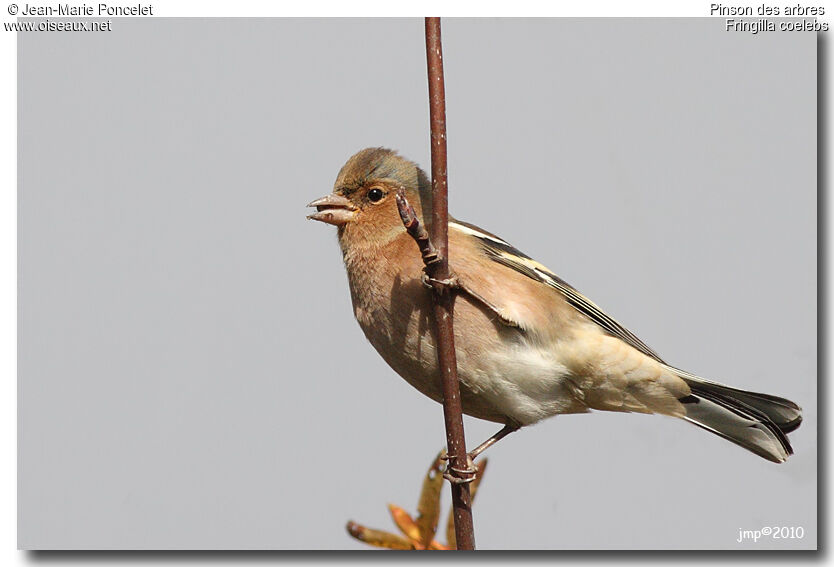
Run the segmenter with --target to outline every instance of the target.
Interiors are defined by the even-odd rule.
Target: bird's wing
[[[534,280],[559,291],[570,306],[593,321],[608,333],[620,339],[653,359],[665,364],[658,354],[649,347],[630,331],[608,315],[598,306],[548,269],[500,238],[468,223],[455,220],[450,222],[450,228],[464,233],[477,239],[485,255],[493,261],[510,268]]]

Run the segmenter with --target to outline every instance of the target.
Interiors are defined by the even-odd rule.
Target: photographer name
[[[25,4],[23,8],[19,13],[19,16],[129,16],[153,16],[153,6],[140,4],[129,6],[113,5],[102,3],[91,5],[84,4],[76,5],[66,3],[55,5],[45,5],[47,6]]]

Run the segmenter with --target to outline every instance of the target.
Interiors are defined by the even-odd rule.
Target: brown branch
[[[453,308],[456,294],[451,292],[453,285],[448,264],[448,207],[445,110],[445,92],[443,72],[440,18],[425,18],[425,30],[430,111],[433,207],[430,239],[422,227],[401,192],[396,196],[404,224],[420,248],[427,275],[434,291],[434,317],[436,326],[438,361],[442,382],[444,417],[447,440],[448,470],[451,476],[452,508],[454,518],[457,549],[475,549],[470,490],[466,481],[472,479],[466,449],[453,332]]]

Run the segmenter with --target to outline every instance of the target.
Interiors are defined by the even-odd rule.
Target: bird
[[[555,415],[603,411],[659,414],[683,419],[775,463],[784,463],[793,451],[787,435],[802,422],[802,410],[796,403],[777,396],[736,389],[672,366],[634,334],[549,269],[491,232],[448,216],[448,263],[456,283],[453,321],[461,404],[463,413],[504,426],[468,455],[472,459],[504,436]],[[433,294],[428,288],[421,253],[403,226],[396,200],[398,191],[411,204],[420,223],[431,226],[432,190],[427,174],[416,164],[388,148],[372,146],[352,155],[338,172],[332,193],[308,203],[317,210],[307,218],[335,226],[348,280],[354,316],[368,341],[395,372],[425,396],[442,403],[442,388],[432,314]]]

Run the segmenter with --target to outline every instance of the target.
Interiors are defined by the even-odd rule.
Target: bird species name
[[[815,32],[828,31],[829,27],[827,22],[822,22],[815,20],[804,20],[794,21],[788,20],[776,21],[765,18],[750,20],[728,18],[725,22],[725,31],[744,32],[748,32],[754,35],[763,32],[785,31],[789,32],[794,31],[811,31]]]
[[[710,5],[710,16],[787,16],[794,17],[821,16],[825,15],[825,8],[822,6],[804,6],[797,4],[794,6],[786,6],[782,7],[763,4],[754,9],[752,6],[729,6],[718,3],[714,3]]]
[[[774,21],[766,18],[771,17],[815,17],[825,15],[825,8],[821,6],[803,6],[799,4],[780,6],[763,4],[755,8],[751,6],[736,6],[713,3],[710,7],[710,16],[760,17],[753,20],[729,18],[725,19],[725,31],[748,32],[755,35],[761,32],[788,31],[828,31],[829,27],[828,22],[823,22],[812,19],[797,21]]]

